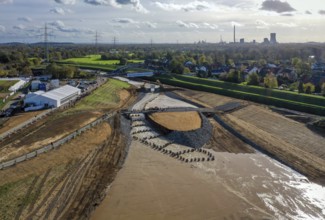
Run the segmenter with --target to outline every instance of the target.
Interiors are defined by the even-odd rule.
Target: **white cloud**
[[[218,29],[219,28],[218,25],[214,24],[210,24],[210,23],[205,22],[201,24],[203,25],[202,26],[206,28],[208,28],[214,30]]]
[[[180,27],[191,28],[196,28],[196,29],[200,27],[196,24],[192,22],[187,23],[183,21],[179,20],[175,22],[177,23],[176,24]]]
[[[21,21],[30,22],[33,20],[29,17],[27,16],[25,17],[19,17],[18,20]]]
[[[233,21],[231,22],[231,26],[234,26],[241,27],[245,25],[240,23]]]
[[[256,20],[255,25],[256,23],[256,28],[259,29],[268,29],[270,25],[270,24],[262,20]]]
[[[62,8],[57,7],[52,9],[49,11],[56,14],[64,15],[65,13],[64,9]]]
[[[67,5],[74,5],[76,2],[76,0],[55,0],[56,3]]]
[[[141,28],[141,26],[144,26],[155,29],[156,27],[157,29],[157,23],[155,23],[148,21],[138,21],[128,18],[116,18],[111,20],[113,21],[111,22],[115,23],[111,26],[118,28],[124,27],[128,25],[133,25],[128,27],[131,27]]]
[[[135,23],[139,23],[129,18],[114,18],[116,19],[111,20],[116,23],[126,24]]]
[[[0,25],[0,32],[5,32],[6,30],[6,28],[4,26]]]
[[[147,21],[143,23],[146,25],[147,25],[147,27],[155,29],[156,27],[157,29],[157,23],[153,23],[151,22]]]
[[[256,5],[256,1],[254,0],[218,0],[218,3],[224,5],[231,7],[244,8],[252,8]]]
[[[291,28],[299,26],[295,23],[291,23],[293,22],[289,23],[277,22],[279,23],[276,23],[278,26]]]
[[[205,1],[201,1],[195,0],[197,1],[190,2],[186,4],[182,4],[168,3],[158,2],[158,1],[154,3],[156,6],[166,11],[178,11],[182,10],[187,12],[194,11],[204,11],[216,9],[216,6],[212,3]]]
[[[112,0],[117,3],[115,4],[124,5],[132,5],[135,10],[142,13],[148,13],[149,11],[145,8],[143,6],[140,1],[141,0]]]
[[[63,15],[64,15],[68,13],[72,13],[73,12],[69,9],[65,9],[58,7],[56,7],[50,10],[51,14],[52,13]]]
[[[141,4],[140,0],[84,0],[85,3],[97,6],[104,5],[109,5],[113,7],[120,8],[123,6],[131,5],[137,12],[144,13],[148,13],[149,11]]]
[[[114,4],[115,1],[105,0],[84,0],[85,3],[93,5],[105,5]]]
[[[62,32],[69,32],[67,33],[76,32],[82,32],[81,29],[80,29],[69,27],[66,26],[63,21],[59,20],[49,23],[49,25],[53,26],[53,27]]]
[[[6,4],[13,3],[13,0],[0,0],[0,4]]]
[[[53,29],[57,30],[53,32],[57,35],[56,31],[57,31],[67,34],[71,37],[72,36],[76,36],[80,37],[80,34],[83,35],[87,34],[85,35],[94,34],[95,32],[95,31],[88,28],[75,28],[67,26],[66,26],[64,22],[60,20],[55,21],[50,23],[48,23],[48,25],[53,27]]]
[[[199,23],[190,22],[186,22],[179,20],[175,22],[177,23],[176,24],[180,27],[188,28],[199,29],[208,29],[215,30],[219,28],[219,26],[215,24],[211,24],[207,22]]]
[[[13,29],[20,30],[24,30],[25,28],[25,26],[21,24],[13,26]]]

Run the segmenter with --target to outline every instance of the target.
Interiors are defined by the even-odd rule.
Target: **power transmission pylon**
[[[113,39],[113,43],[114,47],[116,46],[117,42],[118,41],[116,37],[114,35]]]
[[[48,32],[49,29],[54,30],[52,29],[47,27],[47,23],[45,23],[44,32],[44,34],[43,35],[41,34],[40,36],[44,36],[44,41],[45,51],[45,55],[44,60],[45,58],[46,63],[49,63],[49,44],[48,39],[50,36],[54,36],[53,34]]]

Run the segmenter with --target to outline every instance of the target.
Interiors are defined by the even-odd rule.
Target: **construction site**
[[[0,219],[142,219],[307,219],[325,219],[325,161],[324,134],[310,129],[305,124],[273,110],[267,106],[214,94],[141,81],[133,81],[125,78],[117,77],[107,79],[88,95],[75,102],[50,112],[40,111],[18,114],[6,121],[0,128],[1,133],[8,133],[0,139]],[[17,126],[28,120],[32,121],[15,131]]]

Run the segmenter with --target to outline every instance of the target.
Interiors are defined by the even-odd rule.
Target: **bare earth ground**
[[[109,138],[111,134],[111,127],[107,124],[102,124],[81,135],[80,137],[62,146],[56,150],[38,156],[38,157],[4,170],[0,171],[1,176],[0,181],[0,185],[2,192],[0,195],[0,219],[12,219],[16,217],[20,219],[24,219],[34,211],[39,210],[39,212],[46,207],[45,203],[50,204],[63,187],[64,182],[74,175],[73,172],[77,172],[79,166],[87,159],[87,155],[91,155],[99,145]]]
[[[292,127],[292,131],[288,130],[288,133],[283,133],[280,135],[278,135],[274,132],[268,132],[261,129],[255,125],[235,117],[230,114],[223,117],[225,121],[226,121],[235,127],[239,131],[247,137],[253,140],[269,152],[273,154],[278,158],[284,161],[311,179],[324,185],[325,183],[325,161],[322,157],[315,154],[315,150],[310,151],[315,148],[312,142],[308,144],[308,133],[307,128],[301,127],[301,142],[305,142],[306,146],[305,149],[300,147],[299,145],[293,144],[287,141],[286,142],[286,138],[291,135],[291,133],[299,132],[299,126]],[[324,147],[320,147],[319,149],[316,149],[321,155]],[[269,124],[276,123],[276,121],[268,122]],[[320,144],[324,143],[323,139]],[[285,125],[289,129],[289,125]],[[306,133],[302,132],[306,129]]]
[[[228,97],[206,92],[190,90],[186,89],[183,89],[179,90],[173,91],[177,94],[186,98],[187,99],[191,100],[191,99],[195,100],[198,104],[202,104],[203,106],[212,107],[224,105],[224,104],[235,101],[243,103],[247,103],[247,101],[233,98]]]
[[[1,143],[0,154],[0,161],[6,160],[22,155],[31,151],[37,149],[63,137],[69,133],[74,131],[95,120],[101,115],[100,113],[88,112],[69,115],[61,115],[60,114],[58,118],[56,114],[45,118],[39,121],[20,132],[6,139]]]
[[[149,115],[150,118],[157,123],[166,128],[170,130],[183,131],[187,131],[199,129],[201,126],[202,121],[200,115],[196,112],[157,112],[159,113],[154,113]]]
[[[209,149],[213,149],[215,152],[219,152],[240,153],[255,153],[254,149],[237,138],[225,129],[213,119],[210,119],[210,123],[212,124],[213,128],[213,134],[211,139],[204,147]]]
[[[250,105],[233,113],[229,114],[250,124],[255,125],[259,129],[272,134],[274,138],[280,138],[284,141],[305,151],[313,154],[325,160],[325,138],[307,128],[304,124],[295,121],[262,107],[254,105]]]
[[[0,124],[0,133],[3,133],[15,127],[23,122],[24,122],[30,119],[35,117],[35,116],[40,114],[44,112],[45,111],[35,111],[33,112],[26,112],[17,114],[11,117],[2,124]]]
[[[282,160],[291,165],[300,172],[320,183],[324,185],[325,183],[325,162],[324,158],[325,148],[324,149],[325,138],[307,128],[304,124],[285,117],[270,110],[263,106],[250,103],[248,106],[232,113],[223,115],[223,119],[229,123],[237,130],[263,147],[263,148],[277,156]],[[193,101],[197,100],[212,107],[227,103],[223,100],[232,101],[235,99],[233,99],[214,94],[195,91],[186,90],[176,92]]]

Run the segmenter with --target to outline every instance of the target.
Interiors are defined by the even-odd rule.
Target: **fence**
[[[10,167],[27,160],[36,157],[41,154],[57,148],[63,144],[73,139],[82,133],[112,117],[117,113],[109,113],[111,114],[106,114],[100,118],[94,121],[64,137],[63,138],[56,141],[43,147],[16,158],[0,163],[0,170]]]

